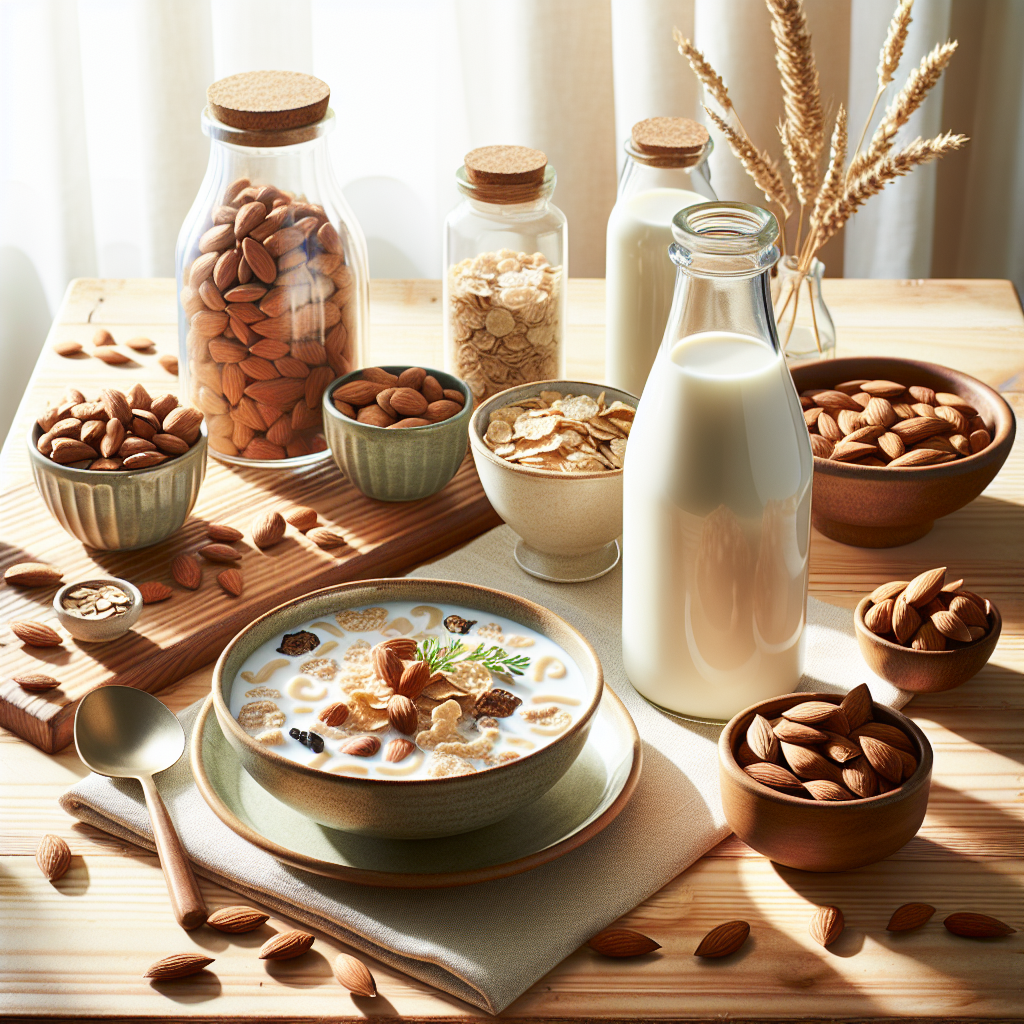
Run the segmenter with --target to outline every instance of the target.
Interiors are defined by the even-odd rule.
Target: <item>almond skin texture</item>
[[[266,960],[277,960],[290,959],[301,955],[310,949],[315,939],[313,935],[296,929],[292,929],[277,934],[265,942],[259,951],[259,959]]]
[[[322,709],[318,716],[319,720],[331,727],[339,727],[348,719],[350,710],[346,702],[340,701],[332,704]]]
[[[211,540],[226,543],[232,543],[239,540],[243,537],[242,531],[227,525],[210,523],[207,527],[207,534]]]
[[[198,973],[215,960],[198,953],[178,953],[164,958],[151,965],[143,977],[152,980],[171,980],[185,977]]]
[[[197,552],[209,561],[217,563],[231,563],[241,559],[242,555],[240,551],[226,544],[220,543],[212,543],[201,546]]]
[[[222,907],[209,916],[206,923],[218,931],[235,934],[250,932],[263,925],[269,919],[268,915],[247,906],[236,905],[232,906]]]
[[[4,573],[4,580],[7,584],[25,587],[40,587],[56,585],[62,578],[62,571],[48,564],[37,562],[25,562],[9,566]]]
[[[868,761],[877,773],[890,781],[898,784],[903,776],[903,762],[899,755],[899,751],[888,744],[869,736],[861,736],[860,741],[861,746]]]
[[[410,735],[418,729],[418,716],[416,707],[410,699],[400,693],[395,693],[388,701],[387,713],[390,724],[398,731],[406,735]]]
[[[981,914],[966,912],[960,912],[948,916],[944,921],[944,927],[954,935],[970,938],[991,938],[1002,937],[1015,933],[1016,929],[995,918]]]
[[[33,675],[15,676],[12,680],[24,690],[31,693],[42,693],[61,686],[60,682],[52,677],[42,674],[31,674]]]
[[[735,920],[718,925],[704,936],[693,955],[705,958],[717,958],[727,956],[737,951],[744,943],[749,935],[750,927],[746,921]]]
[[[243,578],[239,570],[234,568],[229,568],[219,573],[216,580],[223,590],[231,596],[237,597],[242,595],[244,587],[244,583]]]
[[[844,764],[842,768],[842,776],[844,785],[858,797],[865,798],[875,795],[878,791],[878,777],[866,759],[862,757],[852,762]]]
[[[44,624],[28,620],[13,620],[9,624],[12,631],[24,644],[35,647],[44,648],[50,648],[62,646],[62,640],[58,633],[50,627]]]
[[[808,745],[813,745],[824,742],[827,738],[825,732],[802,723],[792,722],[782,719],[774,728],[775,735],[781,741],[795,744]]]
[[[374,669],[378,677],[394,689],[398,690],[403,671],[403,666],[401,660],[393,650],[378,644],[372,649],[371,656]]]
[[[327,527],[314,527],[307,532],[306,536],[311,540],[319,547],[326,550],[334,549],[344,546],[346,542],[343,536],[337,530]]]
[[[803,780],[816,780],[823,779],[841,786],[842,782],[841,769],[826,759],[816,751],[808,747],[781,742],[780,745],[783,756],[794,773]]]
[[[623,928],[608,928],[593,937],[586,943],[590,948],[607,957],[622,958],[644,955],[661,948],[660,944],[635,930]]]
[[[381,741],[377,736],[366,735],[354,737],[342,743],[338,750],[342,753],[359,757],[367,757],[372,756],[380,749]]]
[[[176,583],[189,590],[197,590],[201,584],[202,572],[199,562],[194,555],[181,554],[174,559],[171,565],[171,574]]]
[[[45,877],[52,882],[57,880],[64,876],[70,866],[71,860],[71,852],[66,842],[61,838],[51,834],[46,834],[40,842],[35,855],[37,865]]]
[[[412,741],[402,738],[394,738],[389,742],[385,748],[383,757],[386,762],[393,763],[397,763],[401,761],[415,750],[416,746]]]
[[[361,961],[346,953],[339,953],[332,965],[332,971],[337,981],[344,987],[355,995],[368,998],[376,996],[377,992],[375,981],[370,971]]]
[[[269,548],[281,541],[285,534],[287,525],[285,519],[279,512],[271,511],[262,514],[254,520],[251,526],[251,533],[254,544],[261,549]]]
[[[760,761],[769,762],[777,762],[778,752],[778,741],[769,722],[762,715],[756,714],[746,732],[746,742]]]
[[[834,715],[839,706],[823,701],[805,701],[781,712],[783,718],[803,724],[814,725],[828,722]]]
[[[843,932],[845,925],[843,914],[838,908],[831,906],[822,906],[817,909],[809,925],[809,931],[812,937],[823,947],[827,947],[836,941]]]
[[[868,722],[856,729],[850,736],[851,740],[860,743],[863,736],[868,736],[881,741],[897,749],[912,754],[914,753],[914,745],[908,736],[899,728],[880,722]]]
[[[312,508],[300,506],[296,506],[288,510],[284,515],[285,521],[301,532],[305,532],[313,528],[317,525],[317,512]]]
[[[150,581],[138,584],[137,588],[143,596],[143,605],[157,603],[169,599],[173,593],[172,589],[164,583],[157,581]]]
[[[844,801],[855,799],[854,795],[843,786],[828,780],[817,780],[813,779],[805,781],[804,786],[816,801]]]
[[[892,915],[885,929],[891,932],[899,932],[912,930],[923,926],[932,916],[935,912],[935,908],[931,905],[920,903],[908,903],[898,908]]]
[[[775,789],[787,791],[803,791],[803,785],[798,778],[789,771],[779,765],[762,762],[745,767],[744,771],[757,782]]]
[[[862,683],[847,693],[840,704],[851,730],[855,729],[872,719],[873,715],[872,708],[872,698],[868,686]]]
[[[927,603],[938,595],[945,581],[946,567],[929,570],[917,576],[908,584],[904,593],[904,599],[910,606],[919,607]]]
[[[425,661],[412,661],[403,667],[396,692],[414,701],[420,695],[430,679],[429,667]]]

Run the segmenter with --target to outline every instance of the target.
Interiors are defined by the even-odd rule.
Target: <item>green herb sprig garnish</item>
[[[426,662],[431,672],[452,672],[460,662],[477,662],[490,671],[498,674],[521,675],[530,663],[530,657],[523,655],[512,655],[499,646],[495,645],[488,648],[482,642],[472,649],[460,640],[454,640],[443,646],[439,638],[432,636],[419,644],[416,658]]]

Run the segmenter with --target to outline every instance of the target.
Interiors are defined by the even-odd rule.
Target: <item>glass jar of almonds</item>
[[[456,175],[457,186],[465,198],[447,217],[444,249],[445,369],[464,380],[478,402],[515,385],[564,376],[563,337],[566,299],[567,223],[564,214],[550,202],[557,176],[542,152],[518,146],[490,146],[470,152]]]
[[[289,72],[249,72],[224,79],[211,85],[201,127],[212,142],[207,173],[179,235],[176,257],[179,315],[180,364],[189,401],[205,412],[211,453],[225,462],[293,467],[329,457],[322,427],[321,397],[330,381],[362,365],[368,301],[368,275],[365,240],[333,173],[326,140],[335,123],[327,85],[312,76]]]

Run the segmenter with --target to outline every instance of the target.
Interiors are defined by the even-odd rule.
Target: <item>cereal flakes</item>
[[[364,632],[381,630],[389,618],[387,609],[379,607],[372,607],[365,609],[348,609],[338,612],[335,617],[339,625],[344,629],[351,632]]]
[[[280,727],[285,724],[285,714],[274,701],[263,699],[243,705],[238,714],[238,722],[245,731],[251,735],[255,735],[269,729]]]
[[[308,660],[299,666],[299,671],[318,679],[323,680],[332,680],[339,670],[338,664],[335,660],[321,657]]]
[[[273,699],[280,699],[282,695],[278,689],[263,686],[259,686],[245,692],[244,696],[248,699],[256,699],[260,698]]]
[[[431,726],[429,730],[418,733],[415,738],[415,743],[423,749],[432,750],[441,742],[459,742],[462,738],[457,729],[457,724],[463,713],[460,705],[454,700],[449,700],[433,709],[431,716]]]
[[[434,752],[430,756],[426,770],[427,778],[437,778],[472,774],[476,772],[475,767],[466,760],[456,755]]]
[[[569,713],[553,705],[529,709],[519,712],[522,718],[533,725],[541,727],[547,730],[553,730],[562,731],[571,723],[572,717]]]
[[[498,643],[502,643],[503,632],[502,628],[499,624],[491,622],[479,627],[476,632],[479,637]]]

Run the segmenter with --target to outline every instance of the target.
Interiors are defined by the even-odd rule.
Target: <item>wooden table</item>
[[[934,744],[935,768],[928,816],[917,839],[884,863],[846,874],[816,876],[779,868],[730,838],[622,920],[660,940],[662,951],[641,961],[608,961],[583,947],[508,1008],[507,1019],[836,1018],[990,1019],[1020,1017],[1024,920],[1021,895],[1021,763],[1024,758],[1024,600],[1024,435],[1019,434],[1015,452],[987,492],[914,545],[884,552],[850,548],[813,536],[810,585],[816,597],[848,607],[877,583],[943,563],[1000,605],[1005,625],[992,662],[963,689],[915,699],[907,710]],[[376,1001],[354,1000],[331,979],[328,964],[340,944],[320,935],[318,957],[305,957],[272,974],[253,956],[252,941],[232,941],[206,928],[186,935],[173,924],[156,858],[69,818],[56,806],[59,794],[86,773],[72,747],[52,757],[9,734],[0,733],[0,1019],[42,1018],[247,1020],[255,1016],[289,1021],[399,1016],[419,1020],[487,1020],[479,1011],[381,966],[373,965],[381,995]],[[835,318],[842,354],[892,353],[949,364],[1002,389],[1019,416],[1024,412],[1024,319],[1011,285],[1001,281],[825,281],[825,295]],[[175,351],[173,281],[80,281],[72,285],[50,337],[88,340],[97,325],[109,326],[117,337],[148,333],[166,353]],[[374,362],[440,362],[441,337],[438,282],[379,282],[371,288]],[[603,359],[603,281],[577,280],[569,284],[569,375],[600,380]],[[217,958],[215,978],[156,989],[140,979],[145,966],[168,952],[207,948]],[[733,917],[750,921],[753,936],[741,953],[723,962],[698,962],[691,952],[708,928]],[[955,909],[988,912],[1020,930],[1004,941],[972,942],[949,936],[938,922]],[[54,886],[42,879],[31,856],[46,831],[66,837],[75,855],[71,871]],[[809,938],[806,924],[816,903],[837,904],[845,913],[848,931],[826,952]],[[891,910],[909,900],[933,903],[939,912],[925,931],[894,937],[883,930]],[[3,473],[27,473],[21,445],[31,410],[24,406],[2,453]],[[177,711],[207,692],[210,671],[198,671],[161,695]],[[237,901],[231,892],[202,882],[210,909]],[[36,373],[53,375],[62,365],[47,347]]]

